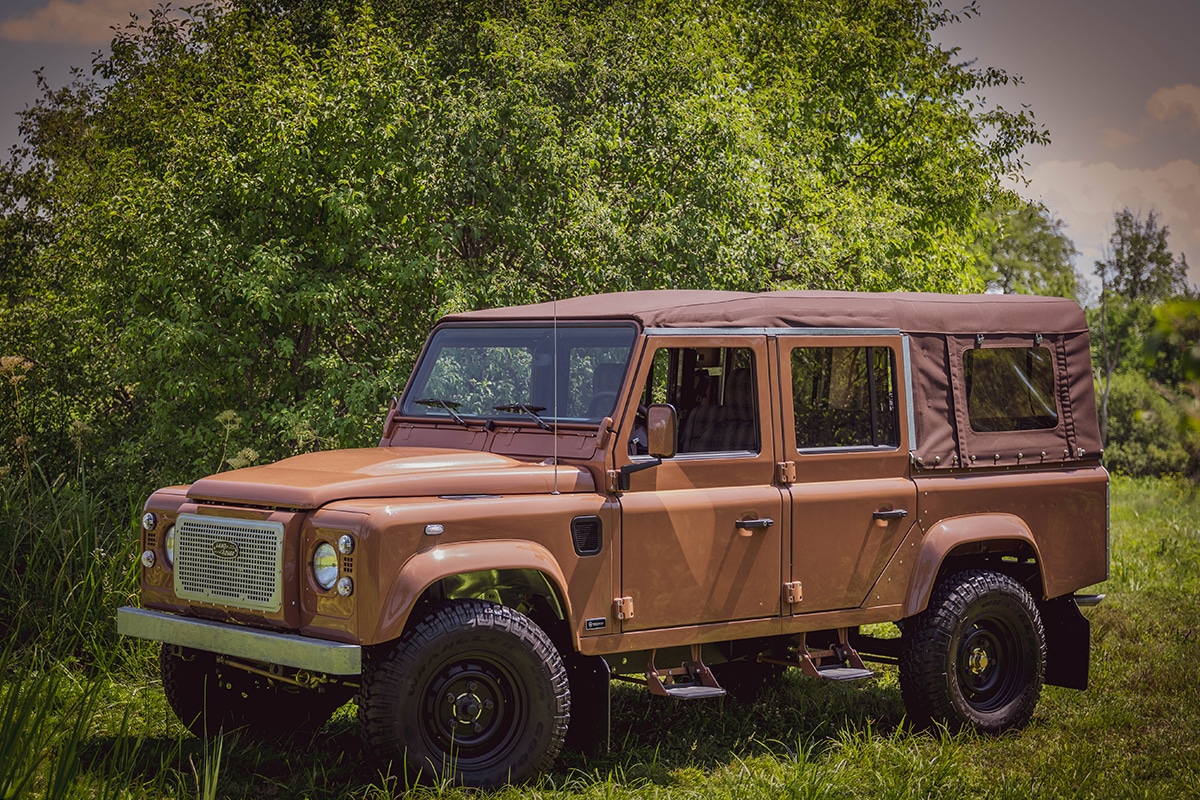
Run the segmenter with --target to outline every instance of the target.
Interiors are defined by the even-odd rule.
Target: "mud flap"
[[[602,657],[571,653],[564,658],[567,669],[571,696],[571,716],[564,747],[592,757],[606,755],[610,750],[610,668]]]
[[[1042,620],[1046,638],[1047,658],[1045,684],[1083,690],[1087,688],[1090,656],[1090,622],[1080,611],[1073,597],[1069,595],[1037,603]]]

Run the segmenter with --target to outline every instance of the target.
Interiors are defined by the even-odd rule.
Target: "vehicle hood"
[[[556,471],[552,463],[532,463],[493,453],[445,449],[377,447],[309,453],[270,464],[217,474],[197,481],[188,489],[189,500],[303,509],[316,508],[334,501],[351,499],[484,494],[535,494],[594,491],[594,484],[588,471],[577,466],[560,464]]]

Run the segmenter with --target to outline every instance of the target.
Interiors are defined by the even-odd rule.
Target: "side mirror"
[[[647,410],[648,453],[659,459],[675,457],[677,450],[678,419],[676,410],[671,404],[651,404]]]

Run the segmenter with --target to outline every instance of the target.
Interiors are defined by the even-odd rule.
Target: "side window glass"
[[[1058,414],[1055,401],[1053,361],[1048,348],[994,348],[967,350],[963,353],[968,416],[972,430],[976,432],[999,432],[1057,428]]]
[[[760,449],[755,369],[753,351],[748,348],[661,348],[655,351],[650,374],[642,393],[643,406],[653,403],[671,403],[679,414],[678,453],[756,452]],[[636,454],[645,453],[644,419],[639,411],[629,451]]]
[[[802,348],[792,350],[791,359],[796,442],[797,449],[899,446],[893,352],[888,348],[862,347]]]

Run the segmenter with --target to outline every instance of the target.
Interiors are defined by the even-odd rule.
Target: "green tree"
[[[1053,216],[1044,205],[1032,203],[999,204],[984,213],[983,276],[989,290],[1010,294],[1033,294],[1076,298],[1080,283],[1073,260],[1078,253],[1071,239],[1065,234],[1063,221]]]
[[[1153,209],[1144,217],[1125,208],[1114,215],[1114,227],[1102,260],[1095,262],[1095,272],[1101,280],[1100,305],[1092,314],[1092,328],[1100,334],[1094,338],[1093,360],[1100,364],[1101,380],[1100,424],[1102,437],[1108,442],[1109,400],[1113,374],[1122,368],[1143,369],[1142,347],[1153,323],[1153,305],[1188,291],[1186,257],[1175,257],[1169,248],[1169,228],[1161,223]]]
[[[1160,302],[1187,290],[1187,264],[1185,256],[1176,257],[1169,248],[1169,228],[1161,223],[1159,217],[1153,209],[1144,217],[1125,208],[1115,214],[1114,225],[1103,260],[1096,262],[1096,272],[1108,293],[1132,301]]]
[[[248,447],[269,458],[311,447],[371,443],[386,399],[399,390],[430,322],[448,311],[591,292],[670,286],[752,289],[781,287],[968,290],[982,287],[970,264],[980,209],[998,201],[1000,177],[1019,169],[1021,147],[1045,139],[1028,114],[979,110],[974,95],[1009,80],[1003,72],[964,65],[931,36],[955,17],[919,0],[752,2],[441,2],[410,4],[378,0],[236,0],[196,7],[182,21],[161,10],[120,33],[97,62],[98,76],[43,95],[24,115],[25,146],[7,166],[4,209],[13,220],[44,221],[48,235],[19,235],[25,268],[0,322],[0,349],[43,368],[44,431],[90,430],[88,451],[105,454],[104,474],[189,480]]]

